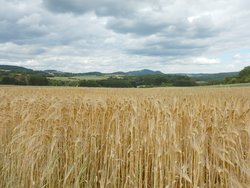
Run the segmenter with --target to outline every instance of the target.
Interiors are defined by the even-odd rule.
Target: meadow
[[[85,75],[83,76],[75,76],[69,77],[63,76],[49,77],[47,78],[53,80],[66,81],[73,81],[88,80],[105,80],[111,77],[108,75]]]
[[[109,187],[144,188],[217,188],[229,187],[236,188],[247,188],[250,184],[250,87],[228,88],[203,88],[165,88],[143,89],[66,88],[40,87],[2,87],[0,89],[0,187],[7,188],[30,188],[84,187],[99,188]]]

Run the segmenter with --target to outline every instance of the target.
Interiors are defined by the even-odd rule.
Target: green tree
[[[82,87],[100,87],[100,85],[94,80],[82,80],[79,82],[79,86]]]
[[[49,84],[48,79],[46,77],[38,75],[30,75],[28,79],[29,86],[30,85],[45,86]]]
[[[1,83],[4,84],[6,84],[9,85],[7,84],[14,85],[16,84],[16,82],[15,78],[8,76],[4,76],[2,79]]]
[[[250,77],[250,66],[245,67],[243,70],[242,69],[239,73],[239,77],[242,77],[240,78],[245,77]]]

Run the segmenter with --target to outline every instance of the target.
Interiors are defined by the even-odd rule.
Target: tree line
[[[14,76],[9,75],[3,76],[0,83],[6,85],[31,85],[44,86],[49,85],[49,81],[45,76],[39,75],[26,75],[18,74]]]
[[[196,85],[195,81],[188,77],[189,76],[171,75],[160,74],[156,74],[154,75],[150,75],[130,76],[125,76],[121,78],[116,78],[110,77],[109,79],[103,80],[84,80],[80,81],[79,86],[86,87],[119,87],[123,88],[128,87],[152,87],[173,86],[194,86]]]
[[[22,74],[8,74],[2,75],[0,82],[1,84],[14,85],[26,85],[49,86],[68,86],[91,87],[113,87],[113,88],[117,87],[124,88],[139,87],[143,87],[178,86],[192,86],[196,85],[195,81],[190,78],[186,76],[174,75],[166,75],[162,74],[154,75],[129,76],[125,76],[120,78],[112,77],[102,80],[83,80],[69,81],[57,80],[47,79],[46,75],[32,74]]]
[[[176,86],[195,86],[197,85],[196,81],[191,78],[187,76],[181,75],[174,75],[160,74],[146,75],[128,76],[124,76],[117,78],[116,76],[112,76],[107,79],[101,80],[79,80],[69,81],[48,79],[49,75],[42,72],[38,72],[26,71],[27,72],[6,71],[0,70],[0,84],[15,85],[26,85],[49,86],[68,86],[91,87],[111,87],[115,88],[117,87],[121,88],[142,87],[153,87]],[[228,77],[221,81],[219,80],[212,80],[205,84],[208,85],[227,84],[242,83],[250,83],[250,66],[244,68],[244,69],[240,71],[238,76]]]
[[[238,76],[231,77],[227,77],[225,80],[225,83],[228,84],[243,83],[250,83],[250,66],[245,67],[243,70],[240,71]]]

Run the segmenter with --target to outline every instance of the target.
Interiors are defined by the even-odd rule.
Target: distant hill
[[[16,66],[4,65],[0,65],[0,84],[9,85],[31,85],[44,86],[49,84],[48,81],[47,76],[49,76],[48,74],[42,71],[35,71],[31,69],[23,68],[25,67]]]
[[[210,74],[165,74],[160,71],[155,71],[147,69],[125,72],[119,71],[121,72],[105,73],[98,72],[76,73],[65,72],[54,70],[48,70],[40,71],[34,70],[19,66],[0,65],[0,84],[25,85],[41,85],[64,86],[73,86],[96,87],[145,87],[168,86],[183,86],[206,85],[231,84],[240,83],[250,83],[250,66],[246,67],[239,72],[218,73]],[[99,79],[92,79],[97,77]]]
[[[8,71],[19,72],[33,72],[33,70],[31,69],[29,69],[19,66],[3,65],[0,65],[0,70]]]
[[[65,72],[54,70],[44,70],[44,72],[52,74],[63,74]]]
[[[103,75],[120,75],[135,76],[146,75],[163,74],[165,74],[160,71],[155,71],[148,69],[146,69],[126,72],[119,71],[121,72],[105,73],[97,72],[77,73],[73,73],[60,71],[54,70],[34,71],[34,70],[19,66],[4,65],[0,65],[0,71],[7,71],[24,73],[44,73],[49,75],[60,76],[74,76]],[[239,72],[229,72],[225,73],[214,73],[208,74],[204,73],[192,74],[184,74],[186,73],[178,74],[175,75],[183,75],[188,76],[197,81],[208,81],[217,80],[221,81],[228,77],[233,77],[238,76]]]
[[[111,73],[109,74],[113,75],[126,75],[128,73],[125,72],[120,71]]]
[[[60,71],[54,70],[53,70],[35,71],[31,69],[26,68],[19,66],[4,65],[0,65],[0,70],[18,72],[43,72],[47,74],[58,75],[62,76],[63,75],[68,76],[77,75],[81,76],[82,75],[107,75],[105,74],[112,75],[135,75],[133,76],[140,75],[146,75],[159,74],[163,74],[163,73],[159,71],[155,71],[147,69],[139,70],[135,71],[123,72],[122,71],[110,73],[93,72],[79,73],[73,73]]]
[[[104,75],[104,73],[98,72],[89,72],[85,73],[77,73],[73,75],[77,75],[82,76],[80,75],[85,76],[98,75]]]
[[[164,74],[162,72],[158,71],[154,71],[147,69],[142,69],[144,70],[132,71],[126,72],[126,75],[145,75],[160,74]]]
[[[238,76],[239,72],[228,72],[224,73],[217,73],[205,74],[207,73],[203,74],[202,73],[200,74],[184,74],[192,78],[197,81],[211,81],[216,80],[221,81],[228,77],[231,77]]]
[[[148,69],[145,69],[141,70],[133,71],[125,72],[121,71],[109,73],[93,72],[81,73],[77,73],[77,75],[124,75],[124,76],[126,75],[131,76],[146,75],[160,74],[164,74],[162,72],[158,71],[153,71]]]

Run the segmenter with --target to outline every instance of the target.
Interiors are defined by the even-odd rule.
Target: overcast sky
[[[250,64],[250,0],[122,0],[0,0],[0,64],[18,65],[39,70],[54,69],[63,71],[78,72],[99,71],[103,72],[124,71],[143,69],[159,70],[165,73],[179,73],[218,72],[237,71]]]

